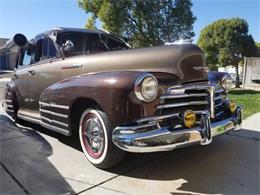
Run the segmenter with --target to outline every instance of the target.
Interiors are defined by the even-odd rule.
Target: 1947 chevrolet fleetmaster
[[[203,145],[211,143],[213,137],[233,129],[238,129],[242,121],[242,108],[229,100],[227,94],[232,84],[232,79],[227,73],[209,72],[206,67],[203,53],[198,46],[183,41],[156,47],[133,49],[123,40],[104,31],[66,28],[56,28],[38,35],[29,42],[23,34],[16,34],[9,45],[17,49],[17,63],[11,82],[7,83],[5,99],[5,109],[8,115],[15,119],[21,119],[39,124],[46,128],[68,136],[78,133],[83,151],[86,157],[94,166],[105,169],[117,164],[123,158],[125,151],[142,153],[147,152],[167,151],[197,143]]]

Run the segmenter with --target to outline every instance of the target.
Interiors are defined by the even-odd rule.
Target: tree
[[[257,55],[255,56],[260,57],[260,42],[256,42],[255,44],[257,48]]]
[[[248,33],[248,26],[247,22],[243,19],[237,18],[230,19],[225,19],[219,20],[207,26],[201,31],[199,39],[198,44],[204,51],[207,62],[213,66],[218,66],[216,65],[224,66],[231,65],[235,66],[236,72],[236,87],[239,87],[239,80],[238,65],[244,56],[252,56],[256,55],[256,48],[253,37]]]
[[[85,26],[87,29],[96,29],[96,24],[95,26],[96,21],[95,23],[95,18],[91,17],[87,20],[87,22]]]
[[[89,13],[93,16],[88,20],[99,19],[103,24],[103,28],[109,32],[130,38],[130,42],[136,47],[160,45],[166,42],[171,42],[182,38],[185,39],[190,38],[194,36],[193,28],[193,24],[196,19],[193,15],[191,10],[192,4],[190,0],[125,0],[121,1],[105,0],[79,0],[79,6],[87,13]]]

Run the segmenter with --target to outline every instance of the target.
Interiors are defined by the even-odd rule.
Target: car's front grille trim
[[[208,101],[193,101],[189,102],[185,102],[181,103],[169,104],[159,105],[158,104],[157,109],[172,108],[180,107],[184,106],[195,105],[205,105],[209,104]]]
[[[211,118],[214,118],[222,114],[222,110],[221,107],[224,103],[226,99],[226,93],[224,89],[218,84],[200,83],[195,84],[190,84],[174,86],[168,88],[167,93],[160,96],[160,104],[156,108],[159,112],[159,113],[163,115],[168,114],[175,114],[173,113],[179,114],[185,110],[190,109],[195,111],[200,110],[209,110]]]
[[[214,100],[216,101],[217,100],[221,100],[225,98],[225,96],[223,95],[219,95],[217,98],[216,96]]]
[[[178,98],[191,97],[195,97],[208,96],[208,94],[206,93],[200,93],[196,94],[171,94],[163,95],[159,98],[161,99],[165,99]]]
[[[218,117],[222,115],[224,113],[222,108],[226,101],[226,94],[225,90],[218,85],[216,85],[215,88],[214,99],[214,103],[215,107],[214,110],[215,114],[214,117]]]

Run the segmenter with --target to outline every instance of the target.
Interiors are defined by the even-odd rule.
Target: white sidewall
[[[90,110],[88,109],[84,111],[81,117],[79,127],[79,134],[81,146],[86,157],[91,163],[95,164],[99,164],[103,162],[107,154],[108,144],[107,127],[106,127],[102,118],[99,113],[95,110]],[[104,149],[102,155],[98,158],[94,158],[88,154],[87,150],[86,149],[83,141],[82,130],[82,123],[84,119],[87,114],[93,114],[97,116],[97,117],[100,121],[104,130],[104,139],[105,137]]]

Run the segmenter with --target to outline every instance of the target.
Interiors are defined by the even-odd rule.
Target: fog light
[[[231,112],[234,113],[237,107],[236,103],[231,101],[230,100],[229,107]]]
[[[183,118],[184,122],[184,125],[188,128],[189,128],[193,127],[196,123],[196,115],[192,110],[188,110],[184,112],[184,120]]]

